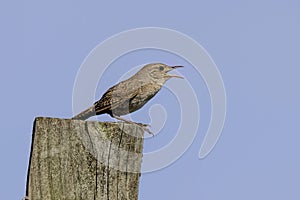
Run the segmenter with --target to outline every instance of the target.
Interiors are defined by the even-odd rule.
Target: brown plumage
[[[166,73],[174,69],[183,66],[169,66],[165,64],[159,63],[152,63],[145,66],[134,75],[128,79],[123,81],[108,89],[103,95],[99,101],[95,102],[93,106],[73,117],[72,119],[76,119],[85,120],[94,115],[109,114],[111,117],[131,123],[131,121],[119,117],[133,112],[139,109],[149,101],[162,87],[164,83],[168,80],[173,77],[182,78],[181,76],[173,75]]]

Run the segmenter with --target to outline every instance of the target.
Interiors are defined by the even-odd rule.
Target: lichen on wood
[[[113,200],[124,199],[133,200],[138,199],[138,189],[142,156],[143,142],[143,130],[137,126],[121,122],[100,122],[38,117],[35,120],[33,131],[32,144],[30,160],[28,171],[27,190],[27,195],[30,200],[70,199],[96,199],[105,200],[109,199]]]

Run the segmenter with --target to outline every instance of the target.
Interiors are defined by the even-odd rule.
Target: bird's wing
[[[94,103],[96,113],[100,113],[106,110],[113,110],[117,108],[120,105],[127,101],[129,101],[137,95],[140,90],[141,85],[132,83],[124,82],[120,82],[120,83],[112,87],[105,92],[100,100]]]

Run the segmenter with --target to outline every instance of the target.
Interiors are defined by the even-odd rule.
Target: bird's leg
[[[140,127],[145,131],[150,134],[154,136],[154,134],[146,127],[151,125],[141,123],[137,123],[129,120],[127,119],[121,118],[123,117],[115,116],[116,115],[112,116],[116,119],[132,124],[137,125]]]
[[[132,124],[137,124],[137,125],[146,127],[149,126],[150,128],[150,124],[145,124],[131,121],[127,119],[114,115],[112,117],[125,122]]]

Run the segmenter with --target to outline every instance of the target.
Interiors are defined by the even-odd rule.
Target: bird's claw
[[[138,123],[137,124],[143,127],[151,127],[151,125],[150,124]]]
[[[148,127],[151,127],[150,124],[136,123],[136,124],[146,132],[151,135],[154,136],[153,132],[150,131]]]
[[[144,127],[143,130],[145,131],[149,134],[153,136],[154,136],[153,132],[152,132],[147,128]]]

